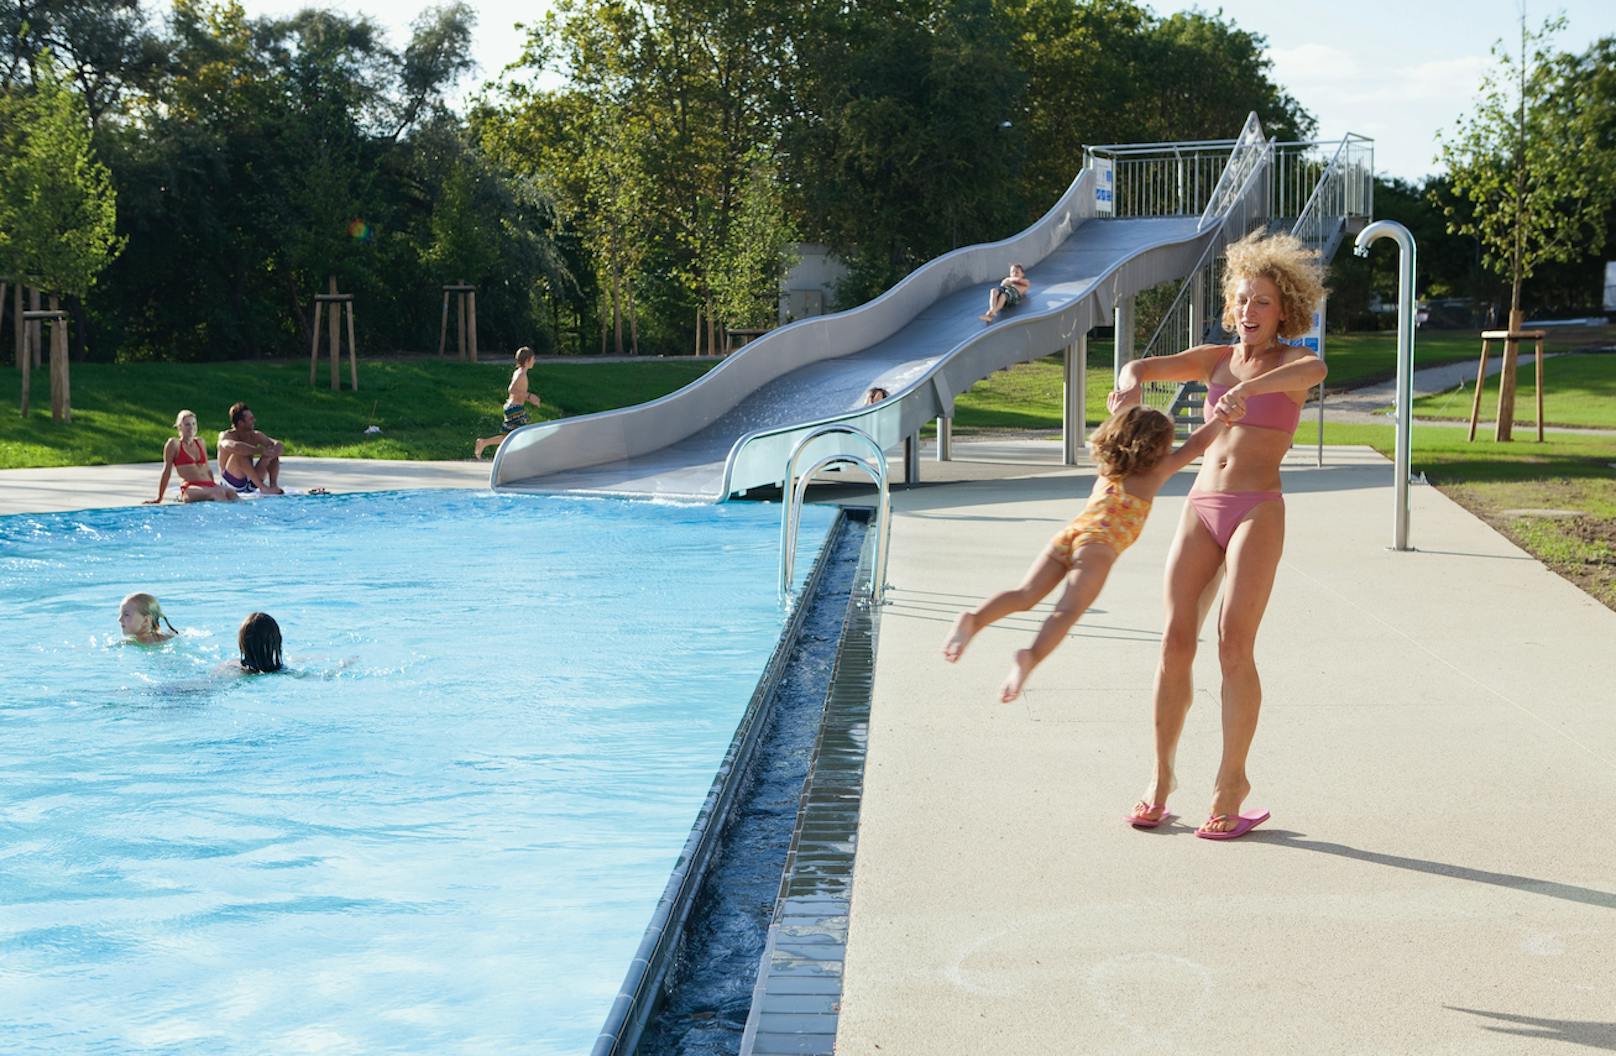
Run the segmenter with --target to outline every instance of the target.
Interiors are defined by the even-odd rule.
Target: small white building
[[[799,259],[783,278],[779,303],[779,323],[784,324],[797,319],[826,314],[836,310],[836,286],[847,274],[848,268],[826,245],[814,243],[798,243],[792,247]]]

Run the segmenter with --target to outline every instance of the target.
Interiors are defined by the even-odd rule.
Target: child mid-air
[[[1226,421],[1217,418],[1198,428],[1176,451],[1173,447],[1174,424],[1163,412],[1135,405],[1117,412],[1094,432],[1088,444],[1100,470],[1085,509],[1057,534],[1034,562],[1020,586],[992,596],[974,611],[961,612],[943,648],[944,659],[955,663],[977,631],[1008,615],[1030,609],[1065,579],[1067,587],[1030,646],[1015,652],[1013,667],[1001,687],[1000,699],[1007,703],[1017,699],[1031,671],[1051,653],[1097,597],[1117,556],[1138,538],[1157,491],[1167,479],[1205,451]]]

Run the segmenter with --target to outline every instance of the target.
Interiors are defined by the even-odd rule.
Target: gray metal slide
[[[963,248],[929,262],[878,298],[851,310],[788,324],[749,344],[698,380],[661,399],[614,411],[529,425],[513,433],[500,448],[490,474],[494,488],[720,501],[751,488],[779,483],[791,448],[812,429],[834,422],[858,426],[890,451],[932,418],[953,416],[953,398],[995,371],[1057,352],[1096,325],[1108,325],[1117,300],[1190,273],[1209,244],[1234,239],[1267,216],[1266,145],[1253,119],[1234,146],[1202,214],[1115,218],[1097,216],[1096,182],[1107,183],[1112,170],[1088,164],[1051,211],[1024,232],[1000,242]],[[979,320],[989,289],[1015,261],[1025,264],[1032,287],[1024,302],[986,326]],[[875,406],[860,404],[865,391],[878,384],[893,395]]]

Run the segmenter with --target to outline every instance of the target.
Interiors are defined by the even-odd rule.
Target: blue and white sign
[[[1097,215],[1114,215],[1114,198],[1113,161],[1108,158],[1094,157],[1093,162],[1094,176],[1095,210]]]
[[[1324,333],[1325,303],[1321,302],[1319,306],[1312,314],[1312,322],[1310,330],[1304,335],[1284,341],[1288,345],[1307,348],[1316,356],[1323,358],[1324,354]]]

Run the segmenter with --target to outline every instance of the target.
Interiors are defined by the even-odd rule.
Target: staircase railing
[[[1290,226],[1291,232],[1329,261],[1350,221],[1371,216],[1373,196],[1373,144],[1368,138],[1351,133],[1340,141],[1269,144],[1272,167],[1268,200],[1271,218],[1288,219],[1297,202],[1303,202]],[[1171,354],[1202,343],[1221,332],[1223,251],[1227,243],[1244,236],[1254,225],[1250,216],[1230,218],[1219,238],[1213,240],[1175,296],[1138,358]],[[1198,383],[1147,383],[1142,401],[1180,419],[1197,409],[1204,387]],[[1304,179],[1312,182],[1304,201],[1299,189]],[[1326,163],[1319,148],[1336,147]]]

